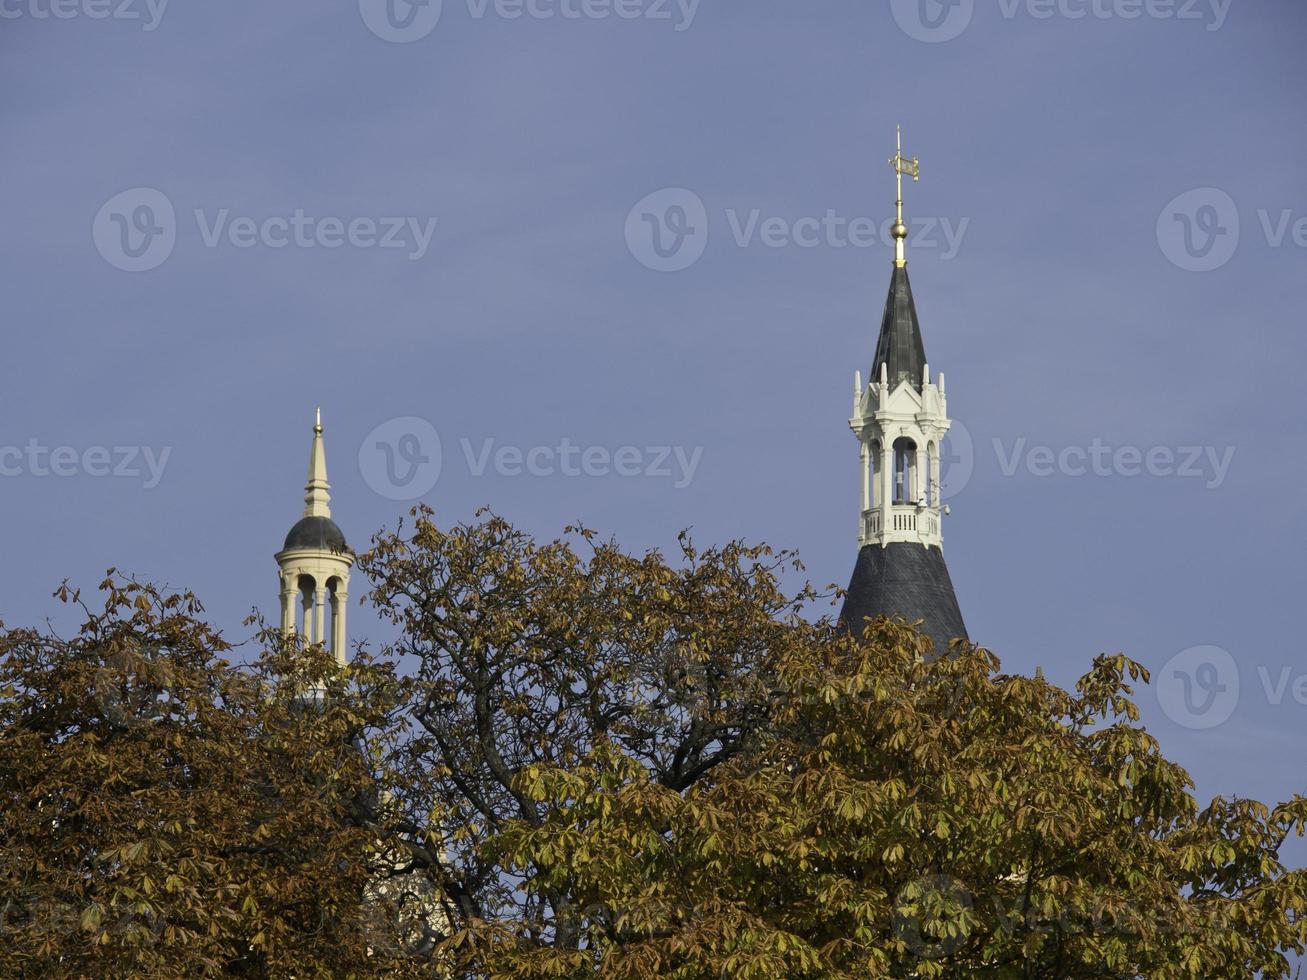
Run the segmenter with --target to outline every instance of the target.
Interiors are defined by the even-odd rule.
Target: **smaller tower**
[[[890,161],[896,172],[897,188],[894,265],[870,374],[865,383],[860,371],[856,373],[850,426],[860,445],[859,555],[839,620],[860,634],[867,619],[880,616],[899,617],[920,627],[931,639],[935,654],[945,655],[952,640],[968,636],[942,553],[941,444],[950,427],[944,376],[930,374],[907,268],[906,241],[910,232],[903,218],[903,176],[919,180],[919,160],[903,156],[900,132],[896,154]]]
[[[275,557],[280,569],[281,631],[286,636],[299,635],[306,644],[320,644],[327,648],[341,664],[345,664],[348,644],[346,625],[349,577],[353,559],[342,532],[331,518],[330,501],[320,409],[315,422],[303,516],[288,533],[283,548]]]

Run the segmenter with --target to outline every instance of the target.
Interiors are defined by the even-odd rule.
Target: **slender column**
[[[313,616],[314,620],[313,633],[313,642],[321,644],[326,642],[325,619],[325,613],[327,594],[326,586],[319,586],[314,593]]]
[[[872,478],[871,451],[868,443],[863,442],[860,455],[862,474],[861,507],[859,516],[860,538],[864,538],[866,534],[866,527],[867,513],[871,508],[872,495],[871,482]]]
[[[913,469],[911,485],[908,489],[912,504],[924,500],[926,496],[926,481],[928,474],[926,463],[927,458],[925,446],[917,448]]]
[[[284,576],[282,580],[281,599],[281,632],[283,636],[288,636],[294,631],[295,621],[295,602],[296,590],[292,581],[289,576]]]
[[[339,587],[334,594],[332,605],[333,613],[332,628],[332,651],[339,664],[344,665],[347,659],[347,646],[346,613],[348,606],[348,593]]]
[[[881,510],[881,530],[882,536],[890,529],[893,502],[894,454],[891,441],[887,434],[882,446]]]

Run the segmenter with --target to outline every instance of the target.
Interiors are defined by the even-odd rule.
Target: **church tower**
[[[320,410],[314,427],[303,516],[288,532],[283,548],[275,557],[280,569],[281,630],[284,635],[298,634],[306,644],[323,644],[343,666],[346,660],[348,641],[346,626],[349,577],[353,559],[340,529],[331,518],[329,485],[327,475]]]
[[[896,172],[898,189],[894,266],[871,371],[864,388],[860,370],[855,376],[854,406],[850,425],[861,446],[861,496],[858,559],[839,620],[848,628],[861,631],[867,619],[884,615],[914,623],[932,640],[936,654],[946,653],[951,640],[967,635],[942,552],[942,518],[946,511],[940,499],[940,445],[950,426],[943,373],[931,376],[907,271],[906,240],[909,230],[903,220],[902,179],[905,174],[919,181],[919,161],[903,157],[900,133],[897,155],[890,161]]]

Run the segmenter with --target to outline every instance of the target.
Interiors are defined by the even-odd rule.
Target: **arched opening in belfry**
[[[917,484],[919,476],[916,463],[917,451],[916,443],[911,438],[901,437],[893,443],[894,460],[893,483],[894,504],[912,504],[918,499]]]
[[[321,639],[315,636],[313,628],[314,614],[314,599],[316,588],[316,583],[313,577],[307,574],[300,574],[297,585],[299,598],[296,626],[296,631],[305,644],[317,642]]]

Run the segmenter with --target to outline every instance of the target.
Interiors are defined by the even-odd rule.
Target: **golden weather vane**
[[[897,153],[888,161],[895,168],[897,185],[896,222],[892,229],[892,234],[895,239],[895,264],[899,267],[906,267],[906,240],[909,230],[903,220],[902,184],[904,175],[911,176],[915,182],[920,180],[919,159],[904,157],[902,150],[901,126],[897,128]]]

